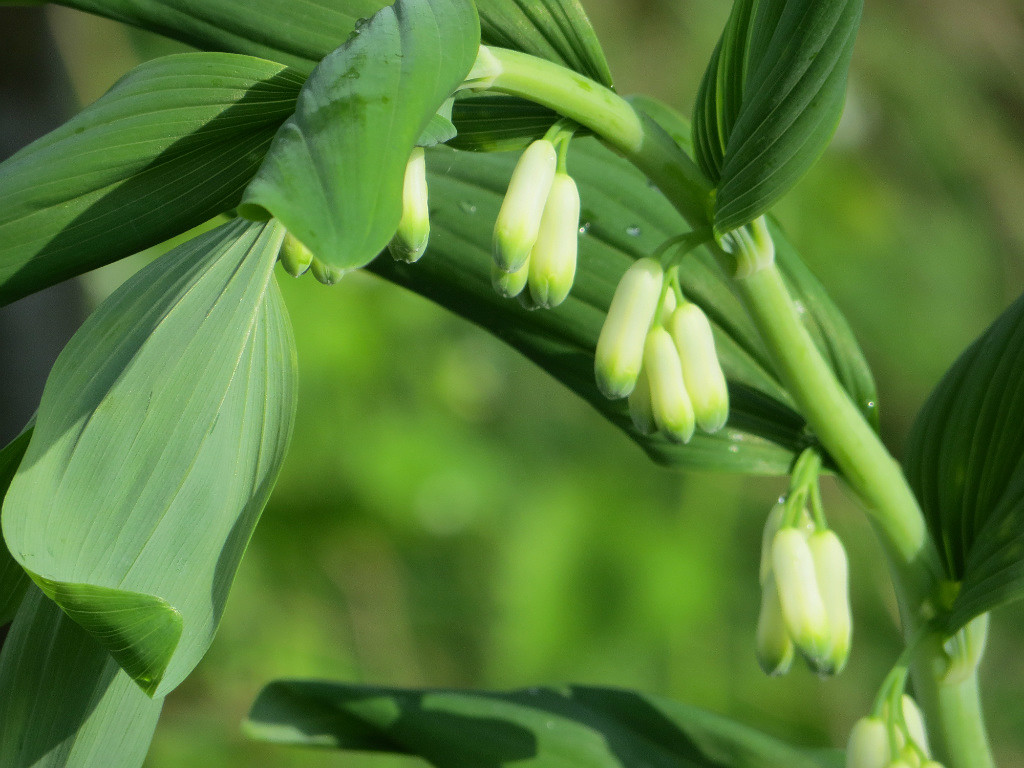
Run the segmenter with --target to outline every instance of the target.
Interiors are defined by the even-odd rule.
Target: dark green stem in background
[[[760,331],[781,380],[847,482],[861,498],[882,541],[892,567],[906,636],[910,640],[934,610],[933,601],[942,572],[937,550],[929,536],[923,514],[901,470],[826,363],[803,324],[777,268],[773,264],[736,281],[738,291]],[[694,229],[707,228],[711,187],[698,168],[667,133],[609,89],[559,65],[516,52],[490,48],[484,52],[498,65],[489,88],[540,103],[583,125],[633,163],[661,190]],[[934,728],[937,752],[950,768],[990,768],[994,765],[987,743],[978,694],[976,669],[957,677],[955,682],[947,679],[948,660],[939,634],[933,633],[923,643],[913,665],[914,688]]]

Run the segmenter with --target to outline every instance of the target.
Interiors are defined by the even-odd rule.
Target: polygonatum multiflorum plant
[[[824,151],[842,111],[861,0],[737,0],[706,68],[689,120],[651,98],[618,96],[599,44],[577,0],[307,0],[65,0],[63,4],[167,35],[200,49],[143,63],[77,116],[0,164],[0,299],[5,303],[186,233],[191,235],[138,272],[97,308],[62,352],[50,375],[35,418],[1,454],[3,549],[0,553],[0,624],[13,621],[0,655],[0,766],[134,766],[142,763],[165,696],[192,671],[212,642],[237,567],[287,453],[296,407],[296,349],[277,279],[307,273],[328,286],[363,268],[480,324],[561,381],[664,465],[789,476],[789,489],[764,519],[756,657],[769,676],[803,663],[824,677],[841,674],[854,642],[845,547],[828,523],[817,484],[823,472],[837,476],[859,498],[882,543],[898,596],[905,648],[845,744],[800,749],[710,713],[645,694],[589,687],[498,693],[387,689],[298,680],[270,683],[255,703],[245,729],[257,740],[421,755],[437,766],[722,766],[991,767],[976,678],[990,609],[1024,595],[1024,388],[1024,302],[1014,303],[952,367],[920,414],[902,467],[878,438],[873,377],[845,321],[773,220],[771,210]],[[639,254],[629,238],[640,226],[661,244]]]

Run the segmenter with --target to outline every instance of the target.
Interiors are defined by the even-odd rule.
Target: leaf
[[[579,187],[582,201],[580,256],[574,289],[566,303],[554,311],[527,312],[517,302],[500,299],[492,290],[490,273],[492,228],[516,158],[514,154],[468,154],[441,148],[427,153],[432,216],[431,244],[425,257],[410,267],[382,257],[370,265],[370,269],[431,299],[478,324],[520,351],[594,406],[661,464],[759,474],[786,474],[797,452],[814,441],[773,373],[758,334],[732,290],[730,280],[705,250],[684,259],[681,274],[684,292],[707,312],[716,330],[716,339],[730,388],[731,410],[728,426],[716,435],[698,434],[684,447],[660,437],[643,437],[632,428],[625,402],[605,400],[594,384],[593,356],[599,331],[618,280],[635,258],[649,254],[667,239],[689,229],[678,213],[633,167],[589,138],[573,142],[568,166]],[[803,319],[848,388],[861,403],[874,399],[869,371],[849,331],[819,284],[802,267],[795,252],[780,238],[779,263],[797,298],[806,308]]]
[[[204,50],[224,51],[258,56],[286,64],[307,73],[326,55],[344,43],[359,19],[370,17],[387,4],[384,0],[304,0],[299,11],[294,0],[166,0],[61,0],[60,4],[111,18],[177,39]],[[560,63],[607,85],[612,85],[607,63],[594,32],[578,0],[476,0],[485,44],[512,48]]]
[[[302,79],[277,64],[238,55],[191,53],[162,58],[142,65],[121,79],[108,93],[77,116],[0,164],[0,305],[60,281],[150,247],[191,228],[236,205],[280,124],[292,113]]]
[[[505,151],[525,149],[532,141],[541,138],[561,116],[552,110],[524,99],[498,94],[460,94],[453,106],[453,118],[458,134],[448,145],[457,149],[475,151]]]
[[[12,621],[29,583],[29,577],[11,556],[4,542],[0,539],[0,627]],[[0,500],[5,495],[28,446],[34,423],[34,416],[19,435],[0,451]]]
[[[724,717],[654,696],[623,690],[578,686],[559,689],[535,688],[507,693],[443,690],[408,690],[301,681],[275,681],[262,690],[243,728],[250,737],[279,744],[374,751],[422,757],[438,768],[499,768],[506,765],[537,767],[574,766],[582,768],[835,768],[843,764],[843,752],[798,749]]]
[[[295,406],[294,348],[290,327],[272,272],[284,232],[283,227],[235,221],[185,243],[138,273],[98,308],[59,356],[45,387],[32,440],[4,503],[2,523],[9,550],[42,589],[101,643],[148,694],[163,695],[183,679],[206,652],[217,626],[237,565],[276,478],[290,436]]]
[[[862,0],[823,2],[816,0],[737,0],[703,78],[694,107],[693,127],[697,161],[717,189],[713,225],[720,234],[745,225],[765,212],[792,187],[824,151],[838,123],[844,103],[847,73],[862,9]]]
[[[276,217],[323,262],[340,269],[360,268],[376,256],[393,237],[401,217],[403,180],[410,153],[432,117],[471,70],[480,44],[477,13],[469,0],[401,0],[381,10],[346,42],[317,66],[300,94],[295,115],[281,127],[259,171],[246,191],[238,213],[256,221]]]
[[[447,142],[456,136],[457,130],[451,120],[454,98],[448,98],[441,107],[430,119],[425,130],[421,134],[417,140],[416,145],[420,147],[428,147]]]
[[[909,480],[923,508],[950,579],[963,582],[948,619],[948,629],[953,632],[976,615],[1024,596],[1024,434],[1019,427],[1024,421],[1024,295],[1013,304],[962,354],[942,379],[918,415],[909,442],[905,464]]]
[[[134,768],[142,765],[164,701],[147,697],[110,657],[109,653],[33,586],[25,598],[0,654],[0,764],[6,768]]]

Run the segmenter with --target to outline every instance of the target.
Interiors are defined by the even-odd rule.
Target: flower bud
[[[415,147],[408,162],[404,179],[401,218],[398,228],[389,245],[390,252],[396,260],[412,263],[418,260],[427,248],[430,230],[425,158],[423,147]]]
[[[920,768],[924,760],[918,750],[909,745],[907,745],[901,750],[899,759],[904,762],[912,768]]]
[[[657,323],[668,328],[670,323],[671,318],[678,305],[678,301],[674,290],[670,290],[666,292],[662,305],[661,311],[656,319]]]
[[[828,622],[829,646],[827,654],[817,661],[816,670],[822,674],[836,674],[843,669],[848,659],[852,636],[852,622],[848,584],[848,563],[845,550],[838,536],[832,530],[819,530],[811,534],[807,540],[814,564],[818,588],[824,604]]]
[[[681,360],[684,380],[692,403],[698,426],[705,432],[714,433],[723,427],[727,420],[729,405],[727,384],[718,359],[711,326],[704,312],[693,302],[684,302],[673,312],[669,327]]]
[[[305,273],[310,267],[314,258],[312,252],[297,238],[289,232],[285,236],[279,254],[279,259],[284,269],[294,277],[298,277]]]
[[[557,163],[557,154],[552,142],[542,139],[534,142],[524,151],[513,173],[495,225],[493,243],[493,256],[496,264],[501,270],[509,272],[517,271],[525,264],[536,241],[544,209],[554,177]]]
[[[904,723],[906,727],[908,738],[928,757],[932,756],[923,715],[911,696],[904,694],[901,698],[901,706]]]
[[[865,717],[858,721],[851,731],[846,750],[846,768],[885,768],[889,765],[891,752],[887,725],[880,717]]]
[[[686,392],[678,354],[670,334],[661,326],[655,325],[649,332],[645,342],[643,356],[643,369],[647,371],[654,423],[671,441],[686,443],[692,437],[695,424],[693,410]]]
[[[653,258],[642,258],[635,262],[621,278],[613,297],[597,343],[595,355],[595,375],[598,388],[608,399],[618,399],[626,396],[633,390],[640,372],[646,337],[658,305],[664,276],[660,263]]]
[[[784,675],[791,667],[795,653],[794,645],[786,628],[774,575],[769,571],[767,578],[762,584],[762,598],[756,633],[756,652],[758,663],[765,674],[772,676]]]
[[[316,280],[324,285],[331,286],[340,281],[344,275],[346,271],[342,269],[331,266],[316,258],[314,258],[311,263],[310,270]]]
[[[529,283],[531,296],[540,307],[555,308],[564,301],[570,292],[575,274],[577,258],[580,200],[576,184],[571,177],[563,173],[556,173],[544,209],[536,241],[529,258]]]
[[[774,535],[772,547],[772,566],[775,576],[784,619],[791,637],[799,650],[810,660],[821,659],[827,654],[829,643],[828,622],[824,604],[818,587],[814,564],[807,541],[802,533],[794,528],[784,528]]]
[[[647,373],[646,366],[642,366],[635,386],[628,396],[628,408],[634,426],[639,433],[645,435],[652,435],[657,429],[654,419],[649,379]]]
[[[526,286],[529,272],[529,260],[517,270],[512,272],[505,272],[492,263],[491,271],[492,285],[497,293],[504,298],[512,298],[520,295]]]
[[[764,587],[772,573],[771,558],[771,548],[774,537],[780,528],[785,514],[786,508],[784,503],[780,502],[773,506],[767,518],[763,529],[759,575],[760,585]]]

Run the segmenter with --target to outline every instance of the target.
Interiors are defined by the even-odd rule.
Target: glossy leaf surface
[[[773,373],[757,333],[732,291],[730,280],[706,251],[684,259],[681,271],[684,292],[710,315],[730,389],[731,411],[728,426],[716,435],[697,434],[686,447],[659,437],[645,437],[634,432],[624,401],[609,401],[597,391],[593,373],[593,350],[616,283],[634,259],[652,253],[663,241],[689,229],[680,216],[637,170],[589,138],[573,143],[568,166],[579,187],[582,201],[580,256],[575,285],[566,303],[554,310],[531,312],[494,294],[490,274],[492,229],[517,155],[513,153],[473,154],[441,149],[429,152],[432,240],[426,256],[411,267],[380,258],[369,268],[475,321],[529,357],[586,400],[642,446],[656,460],[664,464],[764,474],[785,474],[796,452],[813,440]],[[820,286],[800,263],[795,252],[779,237],[779,262],[795,295],[805,306],[804,321],[849,390],[868,414],[875,395],[871,375],[850,332]]]
[[[237,565],[277,475],[291,431],[295,405],[294,347],[290,327],[272,272],[283,236],[282,227],[236,221],[189,241],[140,271],[97,309],[60,355],[46,384],[30,445],[5,500],[2,523],[9,551],[51,598],[103,645],[146,692],[162,695],[182,680],[206,652],[217,626]]]
[[[82,113],[0,164],[0,305],[136,252],[181,233],[236,205],[280,125],[292,112],[303,79],[279,65],[249,57],[212,53],[171,55],[139,66]]]
[[[16,613],[29,582],[28,576],[17,562],[11,556],[4,542],[0,538],[0,627],[11,621]],[[0,451],[0,500],[5,495],[28,446],[32,433],[33,419],[19,435]]]
[[[697,161],[717,190],[713,224],[720,234],[742,226],[764,213],[797,182],[823,152],[838,123],[844,103],[847,72],[862,9],[862,0],[827,2],[816,0],[737,0],[703,78],[694,107],[693,130]]]
[[[249,736],[276,743],[422,756],[437,768],[472,768],[501,766],[607,768],[833,768],[843,765],[843,752],[797,749],[753,729],[705,711],[653,696],[622,690],[577,686],[561,689],[535,688],[507,693],[440,690],[405,690],[298,681],[278,681],[267,686],[260,694],[244,727]]]
[[[410,153],[435,114],[473,67],[479,46],[479,23],[471,0],[400,0],[381,10],[344,44],[319,63],[300,94],[295,115],[287,120],[277,134],[261,168],[245,192],[239,213],[253,219],[277,218],[322,261],[341,270],[364,266],[386,246],[396,231],[402,212],[402,185]]]
[[[1024,420],[1024,296],[1008,308],[979,339],[966,350],[946,374],[921,411],[913,429],[905,463],[908,476],[924,510],[950,578],[963,582],[949,618],[951,632],[977,614],[1024,596],[1024,434],[1020,427]]]
[[[135,768],[143,763],[163,702],[146,696],[112,659],[107,651],[36,588],[32,587],[24,600],[0,655],[0,766],[10,768]]]

